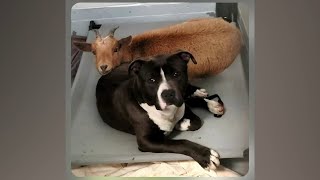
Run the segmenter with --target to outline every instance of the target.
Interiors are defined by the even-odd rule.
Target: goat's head
[[[131,42],[132,41],[132,37],[131,36],[118,40],[114,37],[114,33],[118,27],[111,29],[107,36],[106,37],[102,37],[99,32],[98,30],[94,30],[96,35],[96,37],[95,41],[91,43],[83,42],[74,42],[74,45],[79,49],[83,51],[90,52],[91,52],[95,55],[96,61],[96,67],[99,73],[103,75],[107,74],[108,73],[114,68],[120,65],[124,55],[124,52],[127,47]]]

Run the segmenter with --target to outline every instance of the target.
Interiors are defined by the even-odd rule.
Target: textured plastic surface
[[[117,23],[117,24],[133,22],[156,22],[176,20],[181,20],[198,17],[203,17],[214,16],[215,12],[216,4],[212,2],[208,3],[195,3],[181,2],[171,3],[165,2],[167,3],[103,3],[99,5],[92,3],[83,3],[77,4],[72,8],[71,13],[71,21],[72,19],[71,27],[72,31],[76,31],[78,35],[87,35],[87,27],[90,20],[95,20],[96,23],[103,24]]]
[[[191,158],[185,155],[166,153],[151,153],[141,152],[138,150],[135,136],[131,135],[115,130],[103,123],[97,111],[95,101],[95,89],[97,81],[100,76],[97,71],[94,64],[94,56],[90,53],[84,52],[79,69],[72,88],[72,104],[71,156],[72,164],[114,163],[125,162],[142,162],[157,161],[186,160]],[[195,81],[193,83],[206,89],[211,94],[217,93],[221,97],[225,104],[226,112],[224,116],[220,118],[216,118],[210,113],[200,109],[193,110],[204,122],[203,127],[197,131],[193,132],[182,132],[174,135],[173,139],[187,139],[217,150],[222,158],[228,158],[243,157],[243,151],[248,148],[249,137],[248,132],[248,91],[246,88],[246,81],[240,56],[239,56],[232,65],[219,75]],[[138,24],[122,24],[115,34],[118,38],[137,33],[150,29],[176,23],[172,21],[170,22],[144,23]],[[91,42],[94,38],[94,33],[90,30],[87,41]],[[103,26],[100,31],[106,31],[114,25]]]

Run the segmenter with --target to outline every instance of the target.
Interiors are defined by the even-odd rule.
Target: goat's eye
[[[114,52],[118,52],[118,48],[116,48],[115,47]]]
[[[148,81],[148,82],[153,83],[157,82],[156,81],[154,78],[150,78]]]
[[[178,72],[174,72],[173,75],[175,77],[179,77],[180,75],[180,73]]]

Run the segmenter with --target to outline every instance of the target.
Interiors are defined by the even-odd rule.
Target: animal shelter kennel
[[[248,39],[247,28],[243,16],[239,11],[239,6],[234,3],[162,3],[158,4],[152,3],[118,3],[105,6],[86,8],[76,4],[73,8],[71,14],[71,31],[73,40],[92,42],[95,38],[94,29],[98,29],[102,35],[117,25],[119,28],[114,35],[119,39],[130,35],[134,35],[145,31],[178,23],[194,18],[209,17],[222,17],[226,20],[235,22],[241,31],[244,44],[240,53],[232,64],[228,68],[218,75],[192,81],[192,84],[205,88],[209,94],[219,94],[227,109],[225,115],[220,118],[216,118],[208,112],[200,109],[192,109],[205,123],[199,130],[175,133],[172,139],[186,139],[206,146],[219,152],[222,163],[229,164],[231,168],[245,169],[248,167],[241,162],[248,162],[249,136],[249,104]],[[72,46],[72,53],[71,76],[72,80],[71,97],[71,111],[70,152],[72,165],[77,166],[104,163],[120,163],[166,161],[187,160],[192,159],[185,155],[169,153],[151,153],[139,151],[135,136],[121,132],[111,128],[101,120],[96,108],[95,88],[100,75],[97,71],[94,62],[95,58],[93,54],[88,52],[80,52]]]

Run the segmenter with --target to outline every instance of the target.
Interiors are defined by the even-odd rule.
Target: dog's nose
[[[171,100],[175,98],[175,91],[173,90],[164,90],[161,94],[162,98],[165,100]]]
[[[107,69],[108,65],[101,65],[100,68],[104,73],[106,69]]]

